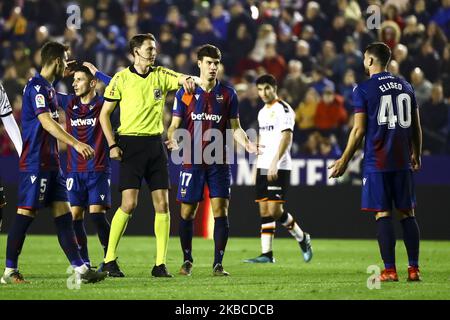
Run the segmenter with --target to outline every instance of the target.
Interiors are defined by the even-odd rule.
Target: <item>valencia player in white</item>
[[[296,240],[299,244],[302,252],[304,261],[309,262],[312,258],[312,251],[310,235],[302,231],[294,218],[284,207],[286,192],[290,182],[290,175],[292,164],[290,152],[295,121],[295,113],[287,103],[278,98],[276,80],[270,73],[259,77],[256,81],[258,94],[265,104],[258,114],[259,132],[259,144],[265,146],[264,154],[258,155],[257,164],[256,189],[256,201],[259,205],[259,209],[261,220],[261,242],[262,252],[260,256],[244,261],[250,263],[275,263],[272,250],[272,246],[277,221],[283,225]]]

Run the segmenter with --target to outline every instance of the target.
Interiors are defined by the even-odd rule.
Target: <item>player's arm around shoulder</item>
[[[53,119],[50,112],[43,112],[37,116],[43,128],[58,140],[75,148],[76,151],[82,155],[85,160],[88,160],[93,158],[95,154],[94,150],[88,145],[81,142],[76,139],[62,128],[60,124]]]

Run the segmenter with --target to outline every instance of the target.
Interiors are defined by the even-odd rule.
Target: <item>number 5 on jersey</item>
[[[388,124],[388,129],[395,129],[397,121],[401,128],[409,128],[411,124],[411,99],[409,95],[405,93],[397,95],[396,103],[397,111],[397,115],[394,114],[394,108],[392,99],[392,95],[383,95],[380,100],[380,106],[378,112],[378,124],[383,125]]]

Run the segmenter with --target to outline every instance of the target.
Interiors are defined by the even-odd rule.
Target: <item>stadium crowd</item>
[[[29,0],[1,0],[0,5],[0,77],[13,107],[15,117],[20,126],[22,91],[27,81],[39,68],[40,47],[50,39],[60,41],[70,46],[72,59],[92,62],[105,73],[111,75],[130,64],[127,43],[134,34],[150,32],[157,37],[159,49],[157,63],[180,72],[198,74],[195,51],[197,47],[206,43],[216,45],[223,53],[220,81],[232,83],[238,92],[241,124],[244,129],[256,128],[258,111],[262,104],[258,97],[254,82],[257,76],[266,72],[273,74],[279,83],[279,95],[292,106],[296,113],[293,153],[308,156],[340,156],[352,122],[352,92],[356,83],[365,79],[362,51],[372,41],[384,41],[394,53],[388,71],[405,78],[413,84],[421,111],[424,140],[424,154],[450,154],[450,31],[450,0],[368,0],[268,1],[137,0],[78,0],[81,18],[80,28],[66,26],[72,12],[67,13],[67,8],[73,1]],[[380,28],[368,30],[366,8],[371,4],[379,5],[381,12]],[[0,155],[14,155],[14,147],[0,126]],[[71,79],[64,79],[56,86],[59,91],[72,92]],[[173,94],[166,99],[166,126],[170,123]],[[98,92],[103,93],[104,88],[99,84]]]

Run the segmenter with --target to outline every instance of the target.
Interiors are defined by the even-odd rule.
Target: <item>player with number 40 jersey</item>
[[[380,281],[398,281],[395,258],[395,247],[396,239],[391,217],[394,206],[400,219],[403,231],[403,237],[408,256],[408,281],[420,281],[418,260],[419,256],[419,229],[415,217],[416,197],[414,187],[413,171],[419,170],[421,165],[422,137],[418,108],[412,86],[402,78],[397,77],[386,71],[391,55],[389,47],[383,43],[373,43],[366,48],[364,56],[364,66],[370,78],[357,86],[353,93],[353,103],[355,111],[354,123],[347,146],[341,158],[336,161],[330,168],[332,170],[331,177],[339,177],[345,172],[348,163],[365,136],[362,186],[362,211],[374,212],[377,224],[377,234],[381,255],[385,265],[385,269],[380,276]]]

